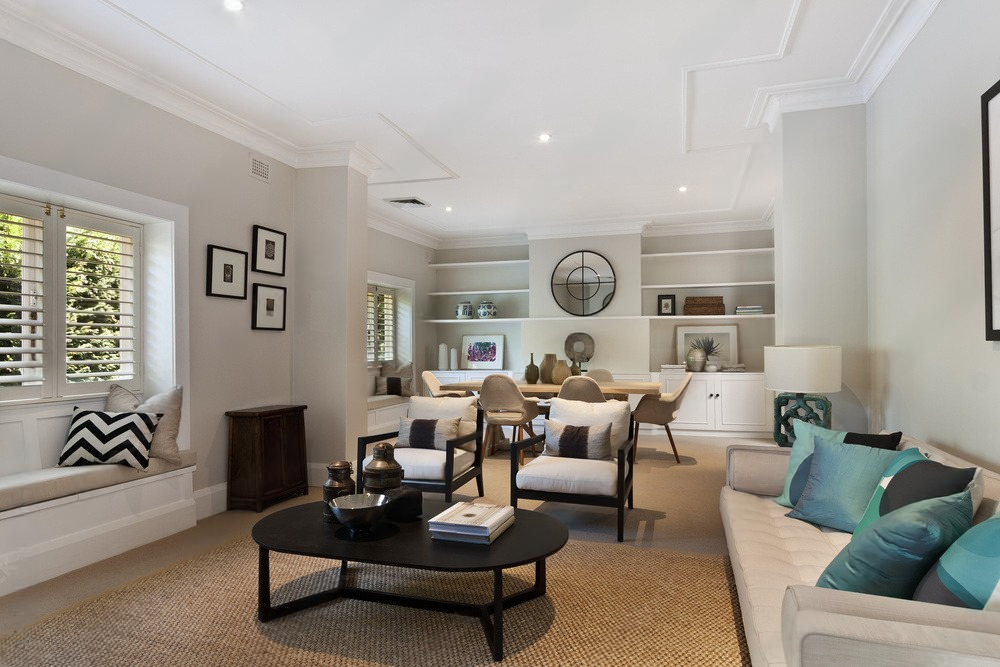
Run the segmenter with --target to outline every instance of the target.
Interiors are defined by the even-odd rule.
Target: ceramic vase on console
[[[473,316],[473,308],[471,302],[465,301],[457,303],[455,310],[455,315],[457,319],[471,319]]]
[[[707,357],[703,349],[695,348],[690,348],[687,353],[685,360],[686,364],[686,370],[692,372],[699,372],[704,371],[706,363]]]
[[[495,303],[491,301],[483,301],[478,305],[477,312],[479,319],[490,319],[496,317],[498,313]]]
[[[555,363],[552,372],[552,383],[554,384],[561,385],[572,374],[570,368],[564,360],[560,359]]]
[[[526,383],[529,384],[535,384],[539,381],[540,375],[540,369],[534,362],[533,353],[531,353],[529,363],[525,368],[524,374]]]
[[[553,382],[552,377],[552,372],[556,362],[556,355],[553,353],[545,353],[543,357],[542,361],[539,367],[541,383],[546,384],[550,384]]]
[[[570,366],[571,376],[578,376],[582,374],[582,371],[576,360],[574,358],[572,365]]]

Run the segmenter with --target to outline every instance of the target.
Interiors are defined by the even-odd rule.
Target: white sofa
[[[773,501],[781,493],[791,449],[772,446],[731,445],[727,452],[727,482],[721,492],[720,509],[740,604],[741,614],[753,666],[769,665],[973,665],[1000,664],[1000,613],[967,609],[814,587],[816,581],[836,554],[849,542],[851,535],[784,516],[789,510]],[[996,513],[1000,496],[1000,474],[983,469],[984,498],[974,519],[977,523]],[[964,468],[973,464],[904,435],[900,448],[917,447],[935,461]]]

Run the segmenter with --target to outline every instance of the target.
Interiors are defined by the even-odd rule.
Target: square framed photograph
[[[460,369],[503,369],[504,335],[465,335],[462,340]]]
[[[688,351],[695,342],[708,339],[718,347],[717,355],[722,363],[738,363],[738,325],[720,325],[718,326],[676,326],[677,348],[677,363],[684,363]]]
[[[664,316],[671,316],[676,314],[676,295],[672,294],[657,295],[657,315]]]
[[[285,330],[286,304],[286,287],[254,283],[253,288],[253,303],[252,330],[270,330],[281,331]]]
[[[247,299],[247,252],[209,244],[208,249],[207,276],[206,295],[238,299]]]
[[[286,233],[258,225],[253,225],[253,244],[252,271],[282,276],[285,276],[286,242]]]

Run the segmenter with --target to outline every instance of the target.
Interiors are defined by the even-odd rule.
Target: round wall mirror
[[[579,316],[593,315],[603,310],[610,304],[615,292],[615,274],[609,261],[598,253],[590,251],[575,251],[564,257],[557,265],[552,273],[551,286],[553,296],[558,305],[566,312]]]

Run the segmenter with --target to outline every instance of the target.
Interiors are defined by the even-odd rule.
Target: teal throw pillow
[[[970,528],[972,519],[972,503],[970,491],[966,490],[953,495],[914,502],[881,517],[856,534],[855,538],[834,558],[817,581],[817,586],[847,591],[907,599],[912,597],[927,572],[948,548]]]
[[[915,448],[909,448],[898,453],[884,473],[855,531],[855,539],[863,528],[880,517],[915,501],[955,494],[968,488],[976,472],[976,468],[955,468],[930,460]]]
[[[974,609],[1000,611],[1000,514],[972,527],[953,543],[930,570],[919,584],[913,596],[914,600]]]
[[[787,516],[800,519],[846,532],[853,532],[861,518],[885,470],[895,457],[898,452],[856,445],[847,445],[818,435],[815,439],[815,447],[807,481],[798,502]]]

